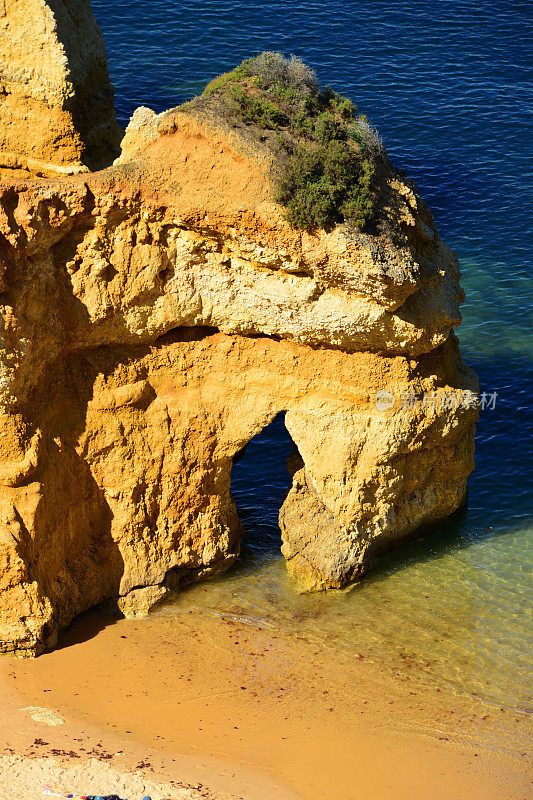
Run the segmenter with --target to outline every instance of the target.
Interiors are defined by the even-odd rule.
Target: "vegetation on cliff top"
[[[273,175],[277,201],[286,206],[288,222],[299,229],[330,228],[336,223],[346,221],[361,229],[372,219],[375,198],[374,177],[376,161],[383,149],[380,137],[363,116],[357,116],[355,104],[327,87],[321,88],[313,70],[293,55],[289,60],[277,52],[264,52],[258,56],[244,61],[232,71],[219,76],[208,84],[203,95],[218,100],[230,122],[256,127],[260,140],[270,139],[276,153]]]

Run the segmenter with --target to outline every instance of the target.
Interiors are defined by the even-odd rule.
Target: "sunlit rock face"
[[[143,613],[170,591],[228,568],[239,554],[241,528],[229,487],[233,457],[282,410],[296,449],[288,464],[294,481],[280,512],[284,554],[296,588],[302,591],[344,586],[369,570],[373,556],[445,518],[462,503],[473,462],[476,377],[462,362],[452,327],[460,323],[457,259],[438,235],[429,212],[410,185],[386,162],[381,173],[379,213],[402,233],[393,239],[385,233],[364,234],[345,225],[309,234],[291,228],[270,187],[273,152],[211,115],[190,109],[156,116],[146,109],[133,116],[118,163],[101,172],[57,180],[3,181],[0,195],[1,427],[0,470],[1,648],[29,655],[53,646],[59,630],[81,611],[106,600],[128,615]]]
[[[107,68],[107,58],[103,38],[90,9],[90,4],[84,0],[1,0],[0,5],[0,170],[44,175],[65,174],[97,169],[109,165],[118,154],[121,134],[116,122],[112,91]]]

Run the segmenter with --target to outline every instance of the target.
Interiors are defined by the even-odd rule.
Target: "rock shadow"
[[[38,651],[55,646],[58,631],[68,625],[77,614],[118,593],[124,569],[124,563],[118,546],[112,536],[113,514],[103,490],[93,477],[89,463],[77,450],[78,439],[84,430],[87,410],[96,373],[83,358],[67,357],[50,366],[25,411],[25,419],[43,432],[39,461],[34,480],[39,481],[39,499],[33,516],[32,553],[28,566],[29,581],[36,581],[40,597],[50,602],[53,614],[40,631]]]

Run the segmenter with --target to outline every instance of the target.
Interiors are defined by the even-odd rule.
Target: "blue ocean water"
[[[433,211],[441,234],[459,255],[467,298],[460,335],[464,357],[479,373],[482,391],[497,392],[496,409],[482,412],[477,435],[476,470],[470,481],[468,509],[449,522],[439,536],[426,538],[383,560],[372,577],[348,594],[297,598],[288,582],[280,555],[277,514],[289,478],[282,463],[290,445],[281,419],[249,444],[245,457],[234,469],[231,486],[248,533],[242,558],[234,570],[218,582],[192,590],[178,602],[200,605],[210,610],[316,631],[345,646],[354,643],[376,653],[407,648],[434,676],[486,698],[525,709],[529,697],[528,646],[531,636],[531,545],[533,526],[532,442],[533,438],[533,306],[531,153],[533,89],[533,14],[530,2],[470,2],[379,0],[364,4],[335,0],[296,2],[292,0],[198,0],[113,3],[93,0],[92,5],[106,40],[119,120],[124,127],[136,106],[147,105],[160,112],[199,94],[206,82],[248,56],[266,49],[297,54],[316,69],[320,80],[352,99],[380,130],[392,160],[414,180]]]

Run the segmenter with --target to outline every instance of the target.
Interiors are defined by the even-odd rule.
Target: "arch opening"
[[[234,458],[231,473],[231,492],[243,530],[240,560],[250,566],[259,565],[280,556],[281,547],[281,534],[278,518],[280,509],[293,480],[287,467],[287,458],[297,449],[285,425],[285,412],[280,412],[264,429],[254,436]]]

